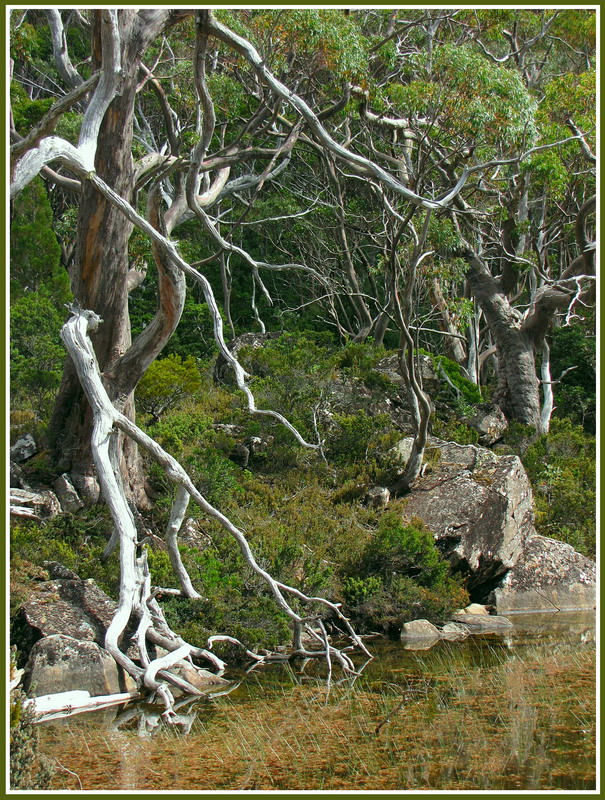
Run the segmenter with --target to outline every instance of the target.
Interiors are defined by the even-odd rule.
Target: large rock
[[[450,641],[458,641],[466,639],[470,634],[470,628],[466,627],[460,623],[454,621],[446,623],[440,630],[441,638]]]
[[[496,456],[489,450],[475,446],[463,446],[431,438],[426,452],[427,468],[422,477],[417,480],[403,510],[404,521],[419,517],[432,530],[439,548],[450,561],[454,569],[468,576],[468,589],[474,597],[481,600],[518,561],[529,537],[534,534],[532,493],[529,481],[519,458],[511,455]]]
[[[133,689],[134,682],[124,674],[110,654],[93,641],[83,641],[64,635],[57,634],[42,638],[34,645],[25,669],[24,688],[27,694],[38,696],[70,691],[75,689],[87,691],[93,696],[115,694]]]
[[[503,633],[508,632],[513,629],[513,624],[506,617],[497,615],[491,615],[482,613],[478,614],[471,614],[465,613],[453,615],[453,622],[466,628],[473,634],[482,633]]]
[[[72,513],[79,510],[85,506],[78,494],[68,474],[64,473],[53,482],[53,487],[61,505],[62,511]]]
[[[508,423],[504,414],[498,405],[488,403],[483,403],[476,406],[472,415],[461,420],[479,433],[479,444],[486,446],[491,446],[500,440],[508,427]]]
[[[22,628],[21,639],[32,642],[40,638],[61,634],[77,640],[95,642],[100,645],[104,645],[105,633],[114,615],[117,604],[100,589],[92,579],[82,580],[60,565],[49,564],[49,571],[57,578],[39,583],[29,600],[24,603],[20,609],[18,625]],[[127,644],[132,631],[127,631],[122,647]],[[130,645],[130,655],[136,655],[137,650]]]
[[[522,557],[507,574],[490,595],[489,602],[495,606],[499,613],[546,610],[554,611],[558,609],[565,611],[594,609],[596,605],[596,566],[594,562],[577,552],[568,544],[535,534],[527,543]]]
[[[17,463],[22,463],[26,461],[37,452],[37,447],[34,439],[32,435],[27,433],[20,436],[15,443],[10,449],[10,460],[11,460]]]
[[[441,638],[439,629],[429,621],[425,619],[419,619],[404,623],[402,629],[400,637],[403,642],[416,642],[421,641],[426,643],[430,642],[434,643]]]

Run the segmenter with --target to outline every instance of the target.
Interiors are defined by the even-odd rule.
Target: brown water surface
[[[158,791],[353,789],[378,790],[434,789],[449,790],[592,790],[596,782],[596,747],[594,614],[514,615],[515,633],[507,636],[476,636],[455,644],[442,641],[429,650],[407,651],[399,642],[375,641],[369,646],[376,658],[365,666],[359,679],[341,681],[335,669],[330,689],[325,682],[325,667],[317,663],[264,666],[246,675],[232,676],[243,682],[228,695],[195,702],[180,710],[189,734],[165,727],[159,720],[160,708],[142,704],[40,725],[41,749],[58,764],[52,789]]]

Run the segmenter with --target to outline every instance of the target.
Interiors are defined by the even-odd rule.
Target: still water
[[[191,703],[180,709],[187,732],[167,728],[159,721],[159,708],[142,704],[40,724],[41,749],[58,767],[51,789],[151,791],[272,790],[594,790],[596,785],[596,681],[594,613],[513,615],[514,633],[503,636],[473,636],[462,642],[439,642],[429,650],[407,650],[401,643],[377,640],[368,644],[375,658],[364,666],[358,678],[342,680],[336,672],[327,686],[324,664],[268,665],[231,676],[238,685],[230,693]]]

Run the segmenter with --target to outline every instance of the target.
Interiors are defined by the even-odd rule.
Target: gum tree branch
[[[90,404],[94,418],[92,448],[100,484],[120,540],[120,596],[117,610],[107,631],[105,645],[117,662],[140,682],[162,695],[168,715],[174,702],[168,689],[156,680],[158,672],[175,684],[183,687],[183,681],[170,674],[169,668],[188,654],[201,652],[175,637],[167,626],[157,602],[152,598],[145,558],[137,557],[137,535],[134,519],[119,479],[119,467],[112,458],[111,442],[116,429],[121,430],[147,452],[165,471],[167,476],[179,489],[172,520],[176,523],[182,518],[189,495],[206,514],[217,521],[235,539],[248,566],[267,583],[279,607],[293,622],[296,636],[302,626],[313,636],[318,636],[310,624],[315,618],[302,616],[292,608],[285,595],[289,594],[306,603],[318,603],[336,612],[341,619],[346,620],[336,605],[320,597],[309,597],[300,591],[276,580],[258,564],[243,532],[218,510],[211,505],[195,486],[184,468],[158,444],[114,407],[105,389],[89,336],[102,322],[94,312],[72,307],[72,316],[64,326],[61,335]],[[121,651],[120,639],[132,616],[137,610],[140,619],[138,633],[143,667],[138,666]],[[149,662],[143,640],[149,638],[151,629],[156,629],[156,637],[171,642],[170,655]],[[324,657],[335,656],[347,672],[355,672],[350,659],[333,646],[323,651]],[[353,643],[368,652],[349,625]],[[308,651],[313,655],[318,656],[317,651]]]

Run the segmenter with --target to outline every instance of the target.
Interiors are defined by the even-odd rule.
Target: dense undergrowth
[[[429,532],[419,520],[404,526],[398,513],[406,498],[392,501],[387,510],[370,508],[363,501],[369,486],[388,484],[394,473],[389,449],[403,436],[386,414],[371,415],[365,406],[347,413],[329,412],[331,392],[340,379],[370,389],[374,398],[387,391],[388,378],[374,368],[386,352],[369,344],[337,347],[326,333],[288,333],[270,340],[263,348],[246,348],[239,352],[244,366],[255,376],[251,382],[259,403],[286,413],[310,441],[323,438],[325,458],[299,446],[281,425],[249,415],[237,390],[213,379],[214,359],[203,362],[177,355],[159,360],[138,389],[145,408],[138,421],[185,466],[206,497],[245,531],[261,565],[277,578],[312,595],[325,595],[342,602],[360,631],[397,632],[405,620],[423,617],[439,622],[469,598],[462,583],[453,579]],[[277,609],[263,582],[246,566],[234,541],[213,521],[191,505],[192,527],[181,539],[182,558],[203,598],[193,601],[175,597],[163,601],[168,620],[186,639],[201,646],[211,633],[228,631],[251,647],[275,647],[289,641],[289,622]],[[595,555],[594,500],[595,440],[569,420],[554,419],[551,433],[538,439],[520,425],[511,425],[499,450],[522,456],[535,491],[538,532],[564,540],[588,555]],[[12,526],[12,609],[17,609],[44,560],[59,561],[85,578],[94,578],[104,590],[115,597],[118,583],[118,556],[101,557],[113,525],[103,505],[40,524],[22,521]],[[154,583],[168,588],[176,585],[169,559],[161,541],[175,491],[159,469],[148,463],[149,490],[155,506],[141,518]],[[460,421],[460,398],[445,388],[432,424],[435,435],[462,443],[477,442],[477,432]],[[44,452],[24,465],[27,481],[49,485],[55,476]],[[16,432],[31,420],[25,410],[13,415]],[[451,375],[465,392],[464,379],[444,361]],[[247,441],[246,457],[242,462],[241,447]]]

